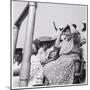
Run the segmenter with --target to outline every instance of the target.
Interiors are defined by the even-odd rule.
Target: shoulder
[[[77,30],[76,32],[72,33],[72,37],[75,38],[80,37],[80,34]]]
[[[41,47],[38,51],[39,54],[44,52],[44,49],[42,48]]]
[[[72,33],[72,39],[76,42],[80,42],[80,37],[81,39],[79,32],[76,32]]]
[[[36,56],[34,55],[31,56],[31,61],[36,59]]]

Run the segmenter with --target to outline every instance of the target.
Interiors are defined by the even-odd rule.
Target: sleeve
[[[80,34],[78,32],[74,32],[72,35],[73,40],[75,45],[78,44],[76,45],[80,44]]]

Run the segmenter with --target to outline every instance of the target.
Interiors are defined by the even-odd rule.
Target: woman
[[[32,50],[31,63],[30,77],[29,79],[28,86],[29,87],[42,85],[43,83],[43,73],[42,66],[40,62],[41,58],[40,60],[40,54],[38,53],[38,49],[36,44],[34,42],[32,45]]]
[[[55,47],[59,48],[60,49],[59,54],[59,58],[58,58],[54,60],[48,61],[45,65],[43,71],[44,69],[44,74],[47,79],[49,80],[49,84],[52,85],[58,85],[67,84],[71,84],[73,83],[74,75],[74,68],[75,70],[74,64],[75,60],[80,60],[79,54],[80,52],[79,53],[80,42],[80,38],[78,34],[79,33],[74,30],[76,32],[71,33],[70,27],[68,24],[64,29],[64,30],[60,32],[55,43]]]

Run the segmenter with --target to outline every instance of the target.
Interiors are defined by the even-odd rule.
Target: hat
[[[72,24],[72,25],[76,30],[77,26],[76,24]]]
[[[73,24],[70,25],[71,31],[71,33],[79,33],[73,25]]]
[[[69,25],[67,23],[67,25],[63,30],[63,32],[66,32],[67,28],[70,32],[71,29]]]

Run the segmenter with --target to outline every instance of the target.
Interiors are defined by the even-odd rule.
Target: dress
[[[42,85],[43,81],[43,71],[41,63],[40,64],[40,59],[39,55],[34,56],[36,55],[32,55],[31,58],[31,63],[30,76],[28,84],[28,87],[31,87],[37,85]]]
[[[75,37],[73,38],[73,37],[68,41],[63,41],[61,47],[61,49],[59,53],[60,56],[57,60],[53,61],[50,62],[45,65],[43,69],[45,77],[48,79],[49,83],[49,85],[58,85],[71,84],[73,83],[74,75],[75,66],[74,65],[75,60],[80,60],[79,53],[79,42],[80,44],[79,39],[79,38],[78,36],[77,39],[73,39],[75,38],[77,37]],[[77,40],[78,39],[78,42],[74,42]]]

